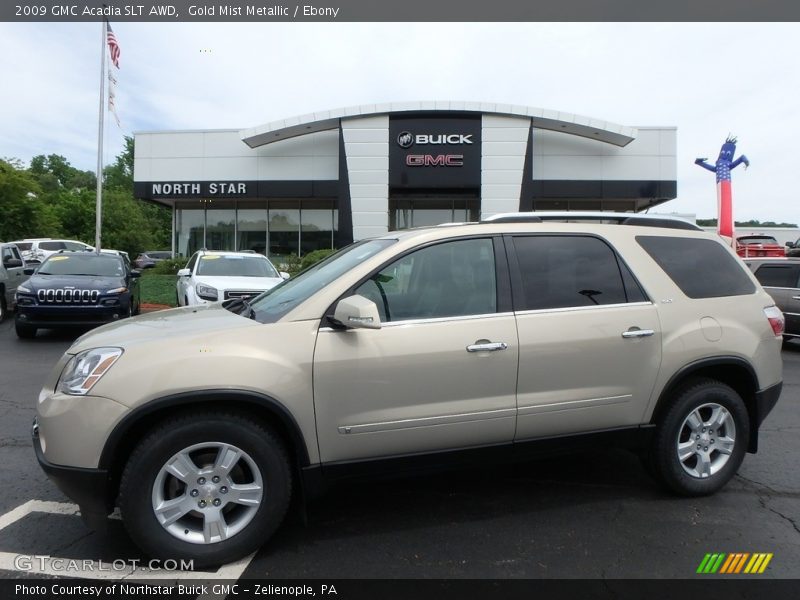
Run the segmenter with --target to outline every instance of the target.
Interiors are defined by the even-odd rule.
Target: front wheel
[[[178,558],[192,561],[195,569],[219,565],[241,558],[253,552],[266,541],[281,523],[289,505],[292,482],[288,456],[282,443],[273,432],[250,420],[236,415],[213,412],[170,419],[154,430],[136,447],[124,470],[120,487],[119,504],[125,526],[131,537],[148,555],[158,558]]]
[[[737,392],[724,383],[710,379],[697,379],[682,389],[673,403],[660,420],[658,424],[649,462],[656,477],[671,490],[679,494],[689,496],[700,496],[714,493],[724,486],[736,473],[743,460],[749,440],[749,418],[744,402]]]

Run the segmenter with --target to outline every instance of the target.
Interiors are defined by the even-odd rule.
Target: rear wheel
[[[0,289],[0,323],[5,319],[7,310],[5,297],[4,296],[4,290]]]
[[[126,464],[120,487],[119,504],[125,526],[133,540],[149,555],[158,558],[180,558],[194,561],[194,569],[218,565],[244,557],[262,545],[281,523],[289,504],[292,482],[287,453],[279,438],[271,431],[250,420],[231,414],[213,412],[171,419],[155,429],[139,444]]]
[[[699,496],[714,493],[726,484],[736,473],[743,460],[749,440],[749,418],[744,402],[737,392],[724,383],[710,379],[697,379],[678,392],[677,398],[658,423],[650,458],[648,463],[656,477],[672,491],[687,496]]]

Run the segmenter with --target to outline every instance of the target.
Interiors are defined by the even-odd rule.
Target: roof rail
[[[660,215],[651,215],[639,213],[595,212],[563,211],[537,211],[535,212],[509,213],[496,214],[487,218],[481,222],[502,223],[517,223],[526,222],[530,223],[550,221],[565,222],[585,222],[589,221],[611,223],[626,225],[667,228],[697,231],[703,231],[697,225],[678,218]]]

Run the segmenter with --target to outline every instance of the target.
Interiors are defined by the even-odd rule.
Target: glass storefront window
[[[234,209],[210,209],[206,211],[206,244],[205,248],[209,250],[234,250],[234,240],[236,213]]]
[[[333,209],[333,201],[303,201],[301,208],[301,253],[304,255],[315,250],[332,248],[334,243],[334,233],[336,229],[334,222],[334,217],[336,213]]]
[[[212,209],[181,207],[176,209],[175,219],[176,251],[178,255],[189,256],[203,248],[211,250],[249,250],[266,255],[278,263],[285,261],[291,256],[303,255],[315,250],[333,248],[338,227],[338,212],[332,199],[306,199],[300,200],[276,200],[253,202],[239,202],[238,208]]]
[[[419,197],[391,198],[390,203],[390,230],[397,230],[415,227],[431,226],[444,223],[477,221],[479,217],[479,200],[474,197],[463,196],[445,197],[437,197],[417,196]]]
[[[176,242],[175,246],[177,254],[187,257],[191,255],[204,246],[204,233],[205,217],[203,209],[176,209]]]
[[[268,258],[274,262],[282,262],[292,255],[298,255],[300,241],[299,237],[300,229],[300,210],[280,202],[270,202],[269,209],[269,249]],[[299,203],[293,203],[295,207]]]
[[[237,250],[251,250],[263,255],[267,255],[267,212],[266,208],[240,208],[237,212],[237,233],[238,237]]]

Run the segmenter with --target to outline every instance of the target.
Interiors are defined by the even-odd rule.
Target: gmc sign
[[[461,167],[464,163],[462,154],[458,154],[446,155],[442,154],[438,155],[406,155],[406,165],[414,167],[421,166],[434,166]]]

